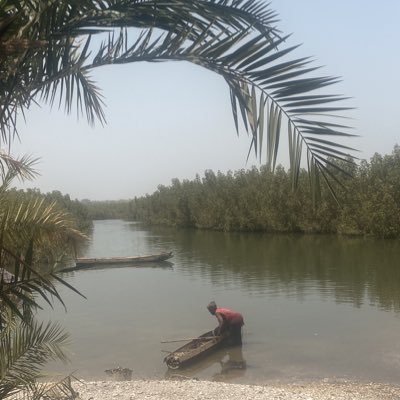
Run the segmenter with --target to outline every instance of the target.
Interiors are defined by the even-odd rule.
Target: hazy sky
[[[250,142],[245,133],[237,138],[230,107],[229,91],[222,78],[196,66],[176,62],[155,64],[143,63],[109,67],[94,72],[93,77],[98,83],[105,97],[107,125],[90,127],[84,119],[77,121],[76,115],[65,116],[63,111],[35,107],[26,114],[26,124],[21,118],[19,128],[22,143],[15,143],[11,149],[14,154],[31,154],[42,158],[38,166],[41,176],[24,187],[37,187],[43,192],[58,190],[77,199],[89,198],[95,200],[131,198],[154,192],[159,184],[169,185],[172,178],[193,179],[196,173],[202,175],[206,169],[223,172],[259,165],[253,156],[246,165],[247,152]],[[352,104],[358,108],[353,112],[355,132],[362,136],[352,140],[352,146],[360,150],[359,157],[369,159],[375,151],[383,154],[390,153],[396,143],[400,143],[399,136],[400,51],[398,42],[400,38],[400,2],[392,0],[373,1],[369,0],[337,0],[333,2],[317,0],[274,0],[271,6],[279,13],[281,20],[278,26],[284,33],[294,33],[287,45],[303,43],[292,57],[314,56],[317,65],[324,65],[318,75],[335,75],[344,78],[337,88],[344,94],[353,97]],[[279,163],[287,164],[286,148],[282,148]]]

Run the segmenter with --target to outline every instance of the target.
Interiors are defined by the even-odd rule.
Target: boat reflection
[[[73,276],[75,272],[96,270],[97,271],[107,269],[135,268],[152,268],[169,269],[173,269],[174,263],[167,261],[157,261],[155,262],[149,262],[126,264],[102,264],[96,265],[94,264],[87,268],[76,269],[75,267],[65,268],[60,269],[59,272],[66,273],[70,276]]]
[[[243,356],[242,346],[228,346],[230,347],[225,347],[206,357],[194,363],[176,370],[170,370],[169,368],[165,374],[165,379],[209,379],[213,381],[218,381],[223,382],[238,379],[245,375],[247,367],[247,363]]]

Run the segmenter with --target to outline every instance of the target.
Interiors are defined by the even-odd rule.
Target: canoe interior
[[[228,336],[223,336],[213,337],[213,330],[205,333],[197,338],[180,347],[176,350],[164,358],[164,361],[170,369],[177,369],[188,363],[198,359],[203,356],[220,347],[226,340]]]

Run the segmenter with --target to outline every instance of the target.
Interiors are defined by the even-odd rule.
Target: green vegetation
[[[131,214],[131,202],[128,200],[121,200],[99,201],[93,201],[85,199],[80,203],[84,206],[88,216],[91,220],[114,219],[128,219]]]
[[[60,191],[53,191],[45,194],[46,199],[54,201],[59,205],[69,212],[74,219],[76,223],[77,228],[84,233],[88,233],[93,227],[92,219],[86,206],[81,202],[77,200],[72,200],[68,194],[63,195]]]
[[[65,257],[71,257],[76,246],[86,238],[77,228],[74,218],[59,204],[51,199],[34,191],[26,192],[8,189],[15,177],[22,177],[24,172],[29,176],[35,174],[31,165],[12,162],[1,175],[0,192],[0,355],[0,398],[4,399],[24,388],[36,398],[45,393],[54,395],[69,387],[68,379],[61,381],[50,388],[46,388],[35,381],[41,374],[41,368],[51,359],[67,360],[63,349],[69,336],[56,323],[40,324],[35,321],[35,310],[39,307],[39,299],[50,304],[56,299],[62,302],[55,283],[67,284],[56,273],[57,264]]]
[[[297,190],[293,192],[290,172],[279,166],[273,174],[264,167],[224,174],[207,170],[203,178],[197,177],[194,181],[174,179],[169,187],[160,186],[154,194],[132,200],[132,219],[143,221],[150,224],[160,224],[172,226],[231,231],[298,232],[319,233],[333,233],[357,235],[374,235],[387,238],[400,237],[400,147],[396,145],[391,155],[382,156],[376,153],[369,162],[363,160],[360,165],[350,164],[340,166],[344,172],[340,178],[345,184],[345,189],[339,185],[336,190],[341,201],[339,205],[332,196],[328,188],[324,188],[317,204],[313,207],[308,176],[305,170],[300,171]]]
[[[41,193],[39,189],[33,189],[21,190],[13,189],[9,191],[10,195],[19,196],[24,196],[28,197],[31,196],[45,199],[49,203],[56,203],[60,207],[70,214],[71,218],[73,218],[78,230],[85,233],[89,233],[93,226],[92,220],[95,219],[89,212],[88,207],[86,207],[85,203],[77,200],[78,199],[72,200],[68,194],[65,195],[58,191],[54,191],[44,194]]]

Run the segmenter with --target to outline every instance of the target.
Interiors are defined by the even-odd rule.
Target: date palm
[[[15,134],[18,115],[34,101],[47,101],[53,104],[57,99],[69,112],[75,102],[78,112],[85,112],[90,124],[97,120],[104,121],[101,93],[90,77],[90,72],[95,68],[106,65],[138,62],[187,61],[219,74],[226,82],[230,91],[233,115],[237,132],[244,129],[250,136],[250,146],[271,170],[275,168],[281,133],[287,132],[289,139],[290,168],[294,188],[298,179],[302,156],[306,155],[311,184],[316,194],[320,179],[325,180],[334,195],[335,174],[330,171],[338,165],[330,160],[345,160],[352,149],[337,140],[351,136],[347,126],[333,119],[349,108],[339,104],[345,100],[343,96],[322,92],[326,87],[338,81],[335,77],[310,77],[315,68],[308,57],[288,59],[287,55],[297,47],[283,47],[288,36],[282,36],[275,26],[278,16],[264,0],[166,0],[75,0],[61,1],[3,0],[0,18],[0,49],[3,56],[1,60],[0,123],[3,142],[9,142]],[[104,41],[92,41],[93,36],[102,36]]]
[[[24,389],[25,399],[52,399],[62,398],[64,399],[76,397],[59,397],[55,395],[63,391],[70,395],[74,393],[69,383],[68,377],[50,386],[38,383],[37,379],[42,376],[41,369],[45,364],[51,360],[65,360],[67,359],[63,349],[68,340],[68,336],[59,325],[54,323],[40,324],[33,322],[28,325],[19,323],[14,327],[10,328],[0,333],[0,398],[5,399],[14,395]]]
[[[73,218],[53,202],[48,202],[41,194],[12,191],[7,189],[15,177],[31,177],[35,175],[33,168],[34,160],[25,157],[18,161],[2,154],[7,166],[2,169],[0,191],[0,398],[5,399],[24,388],[32,399],[62,391],[73,393],[67,378],[50,387],[46,387],[35,382],[41,373],[41,367],[51,359],[66,360],[63,348],[69,336],[55,323],[39,324],[35,321],[33,311],[46,301],[51,307],[54,298],[64,303],[54,282],[60,282],[77,291],[55,273],[54,269],[62,251],[70,254],[76,243],[84,239],[84,235],[77,230]],[[39,264],[43,264],[43,254],[46,255],[46,269],[39,268]]]
[[[11,168],[2,177],[2,183],[0,189],[0,322],[7,325],[12,324],[14,317],[18,317],[28,323],[31,315],[25,313],[38,306],[37,300],[33,295],[40,295],[47,303],[51,304],[52,295],[62,301],[53,282],[55,280],[61,280],[64,284],[69,285],[54,274],[54,269],[62,253],[72,255],[74,249],[79,242],[85,239],[84,235],[76,229],[76,223],[71,215],[61,208],[54,202],[47,201],[45,197],[39,194],[11,191],[7,190],[13,179],[22,173]],[[35,174],[31,166],[32,160],[26,159],[24,160],[15,160],[13,165],[18,164],[19,168],[27,174]],[[38,266],[43,265],[44,261],[47,267],[42,271]],[[5,271],[12,271],[12,275],[5,275]],[[21,303],[25,307],[20,307]]]

